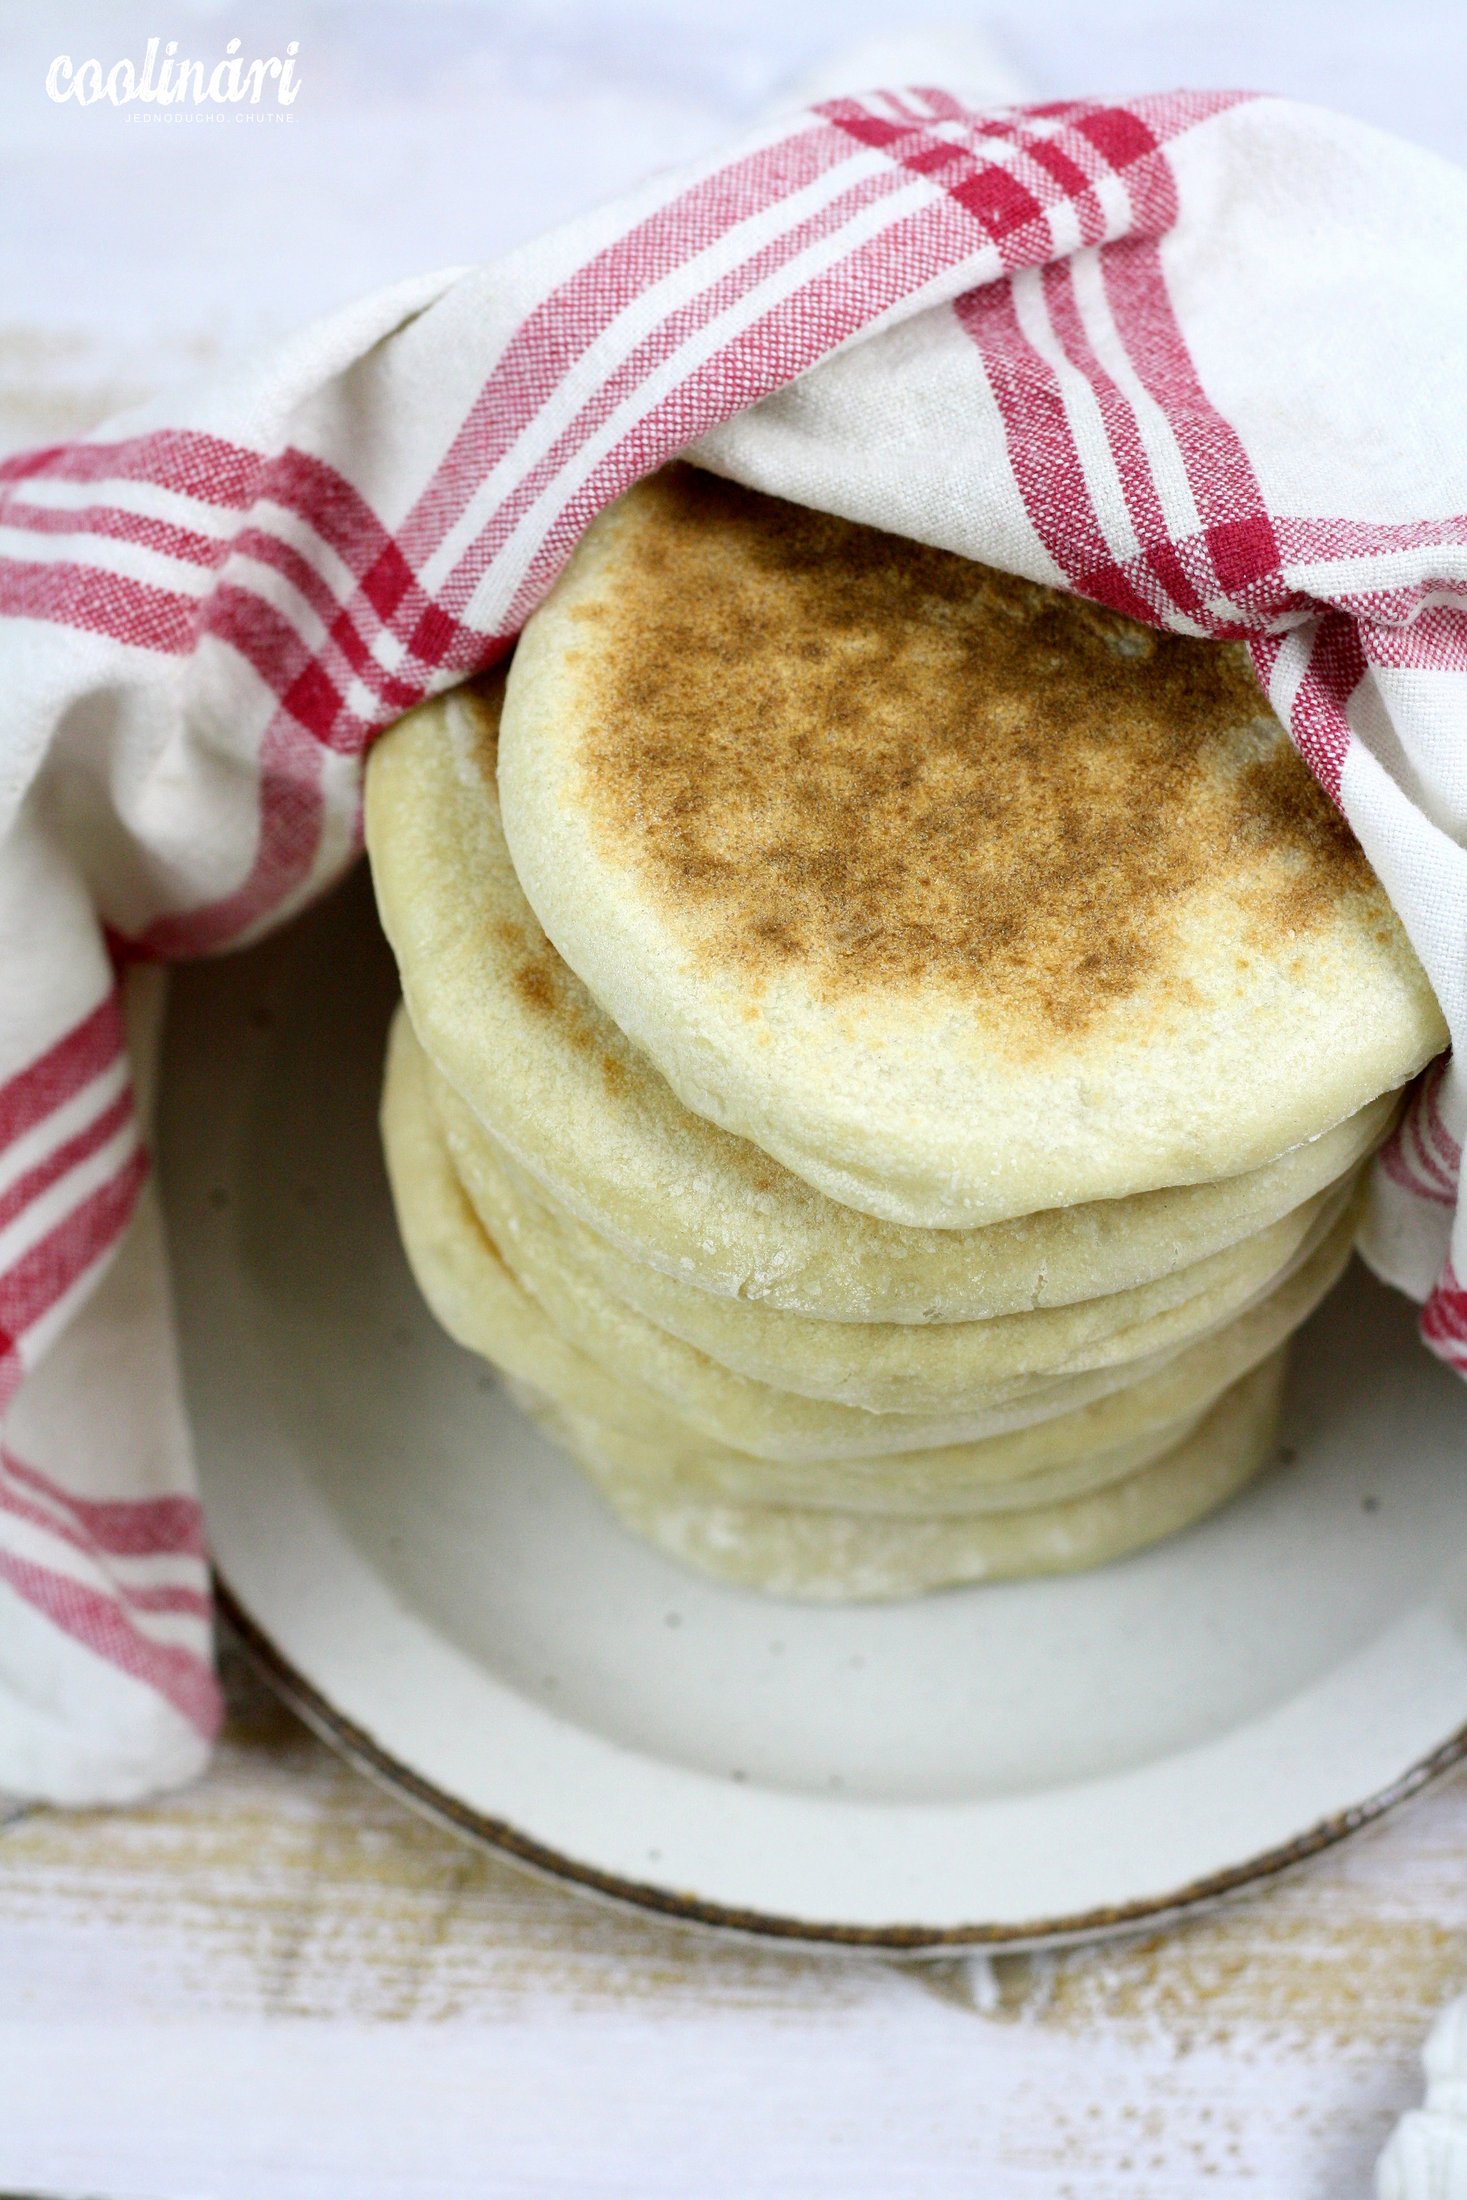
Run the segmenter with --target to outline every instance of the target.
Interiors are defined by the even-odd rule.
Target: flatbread
[[[1202,1260],[1275,1222],[1351,1169],[1387,1135],[1399,1102],[1386,1094],[1344,1123],[1252,1172],[1217,1182],[1051,1211],[969,1231],[916,1229],[881,1221],[826,1197],[756,1148],[688,1111],[550,947],[517,881],[502,834],[494,765],[503,681],[497,677],[456,690],[408,715],[377,742],[367,764],[366,832],[377,896],[415,1026],[438,1067],[495,1138],[559,1203],[630,1257],[713,1295],[832,1321],[925,1323],[985,1319],[1135,1288]]]
[[[733,1371],[650,1321],[603,1289],[589,1271],[577,1265],[547,1209],[511,1220],[505,1213],[488,1230],[503,1262],[567,1340],[606,1371],[656,1395],[675,1414],[717,1442],[770,1458],[813,1459],[922,1448],[973,1440],[1067,1412],[1144,1378],[1196,1346],[1176,1312],[1137,1326],[1132,1357],[1078,1373],[973,1380],[937,1407],[877,1410],[806,1396],[762,1379]],[[1302,1270],[1322,1251],[1340,1268],[1348,1254],[1354,1218],[1338,1215],[1321,1248],[1308,1247]],[[1298,1270],[1292,1266],[1255,1295],[1255,1303],[1278,1300]]]
[[[1235,1494],[1267,1463],[1273,1448],[1286,1354],[1280,1351],[1225,1393],[1181,1444],[1141,1470],[1083,1496],[1025,1511],[903,1519],[787,1507],[712,1503],[672,1493],[627,1465],[624,1447],[584,1416],[541,1405],[545,1427],[569,1448],[625,1523],[681,1561],[731,1582],[778,1596],[821,1601],[890,1600],[969,1582],[1075,1572],[1136,1552],[1196,1522]]]
[[[1276,1283],[1305,1246],[1317,1243],[1343,1212],[1352,1180],[1318,1195],[1276,1223],[1202,1262],[1135,1289],[1062,1307],[968,1323],[932,1325],[831,1323],[709,1294],[631,1259],[552,1200],[489,1136],[445,1079],[429,1068],[429,1092],[459,1178],[481,1222],[533,1293],[551,1241],[556,1269],[574,1280],[578,1298],[609,1298],[723,1368],[777,1388],[876,1412],[947,1413],[1028,1378],[1088,1372],[1176,1348],[1222,1324]]]
[[[505,836],[525,895],[563,960],[689,1109],[754,1144],[834,1200],[906,1226],[957,1228],[1240,1173],[1331,1127],[1417,1072],[1448,1040],[1430,985],[1351,832],[1294,752],[1239,647],[1156,633],[1074,597],[679,466],[640,484],[594,522],[520,640],[509,675],[498,757]]]
[[[709,1460],[737,1453],[740,1473],[769,1464],[769,1490],[852,1489],[869,1493],[926,1475],[929,1487],[953,1494],[967,1487],[1012,1481],[1181,1427],[1276,1349],[1329,1289],[1348,1256],[1348,1234],[1342,1227],[1287,1282],[1256,1307],[1137,1381],[1066,1413],[977,1436],[968,1428],[947,1436],[941,1422],[784,1400],[793,1414],[772,1444],[767,1426],[754,1425],[762,1446],[695,1428]],[[422,1056],[399,1016],[391,1037],[382,1111],[385,1154],[404,1247],[425,1299],[448,1333],[532,1391],[641,1442],[687,1446],[689,1419],[614,1360],[609,1364],[577,1348],[514,1277],[464,1195],[428,1099]]]
[[[1123,1480],[1177,1447],[1210,1412],[1215,1399],[1174,1421],[1100,1450],[1085,1450],[1065,1462],[1000,1480],[988,1479],[982,1445],[958,1445],[883,1457],[788,1463],[759,1459],[713,1443],[670,1416],[658,1432],[630,1433],[509,1379],[509,1389],[525,1411],[577,1451],[563,1431],[577,1418],[613,1472],[668,1500],[862,1515],[876,1520],[1001,1514],[1052,1506]]]

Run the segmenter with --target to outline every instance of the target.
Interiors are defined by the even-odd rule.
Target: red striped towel
[[[203,1541],[167,1326],[163,1265],[124,1040],[120,968],[220,949],[290,916],[357,852],[361,762],[372,736],[412,704],[501,656],[593,513],[637,477],[685,448],[751,484],[951,548],[1191,634],[1246,637],[1281,717],[1360,835],[1459,1031],[1467,885],[1467,175],[1373,131],[1290,102],[1220,93],[981,110],[930,87],[824,101],[489,268],[433,275],[370,299],[192,391],[0,468],[0,632],[6,712],[0,776],[0,1493],[0,1787],[73,1799],[136,1794],[197,1767],[215,1722]],[[1368,1250],[1384,1273],[1423,1300],[1426,1341],[1467,1369],[1467,1238],[1452,1246],[1464,1097],[1452,1068],[1432,1074],[1377,1171]]]

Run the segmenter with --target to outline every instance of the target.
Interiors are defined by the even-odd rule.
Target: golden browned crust
[[[585,703],[578,782],[593,825],[710,965],[734,969],[754,993],[769,974],[797,964],[823,999],[923,986],[982,1001],[1049,1032],[1073,1032],[1143,989],[1153,1002],[1168,994],[1172,914],[1214,880],[1244,894],[1242,953],[1318,927],[1350,896],[1382,897],[1350,831],[1285,741],[1240,648],[1155,633],[1077,598],[677,465],[636,491],[618,534],[613,584],[575,610],[585,639],[572,652]]]

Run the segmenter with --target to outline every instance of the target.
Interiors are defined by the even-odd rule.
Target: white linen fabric
[[[124,1035],[124,970],[233,945],[292,915],[356,854],[361,760],[373,736],[413,703],[497,659],[552,581],[589,517],[631,481],[682,449],[756,486],[932,541],[1193,634],[1243,636],[1304,756],[1353,820],[1458,1031],[1465,1016],[1467,696],[1466,176],[1377,132],[1287,101],[1217,93],[995,109],[931,85],[824,99],[496,264],[407,281],[89,437],[0,464],[0,648],[7,704],[0,759],[0,1371],[0,1787],[71,1801],[136,1796],[199,1765],[215,1720],[204,1543],[168,1335],[165,1282]],[[1423,1333],[1446,1358],[1467,1363],[1467,1237],[1451,1242],[1465,1101],[1450,1068],[1433,1072],[1377,1170],[1367,1249],[1384,1274],[1427,1301]]]
[[[1467,2200],[1467,1999],[1450,2004],[1433,2027],[1423,2054],[1427,2084],[1424,2106],[1403,2116],[1379,2158],[1376,2183],[1378,2200]]]

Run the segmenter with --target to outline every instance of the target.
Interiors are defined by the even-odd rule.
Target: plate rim
[[[995,1952],[1014,1953],[1088,1942],[1164,1925],[1257,1890],[1366,1829],[1467,1761],[1467,1723],[1459,1727],[1386,1786],[1324,1818],[1291,1839],[1167,1893],[1053,1918],[1002,1923],[853,1925],[738,1907],[614,1873],[567,1854],[502,1818],[480,1811],[415,1770],[337,1706],[305,1675],[247,1608],[216,1564],[212,1570],[216,1604],[252,1666],[319,1739],[413,1810],[472,1845],[492,1850],[526,1870],[617,1906],[719,1934],[793,1951],[910,1956]]]

